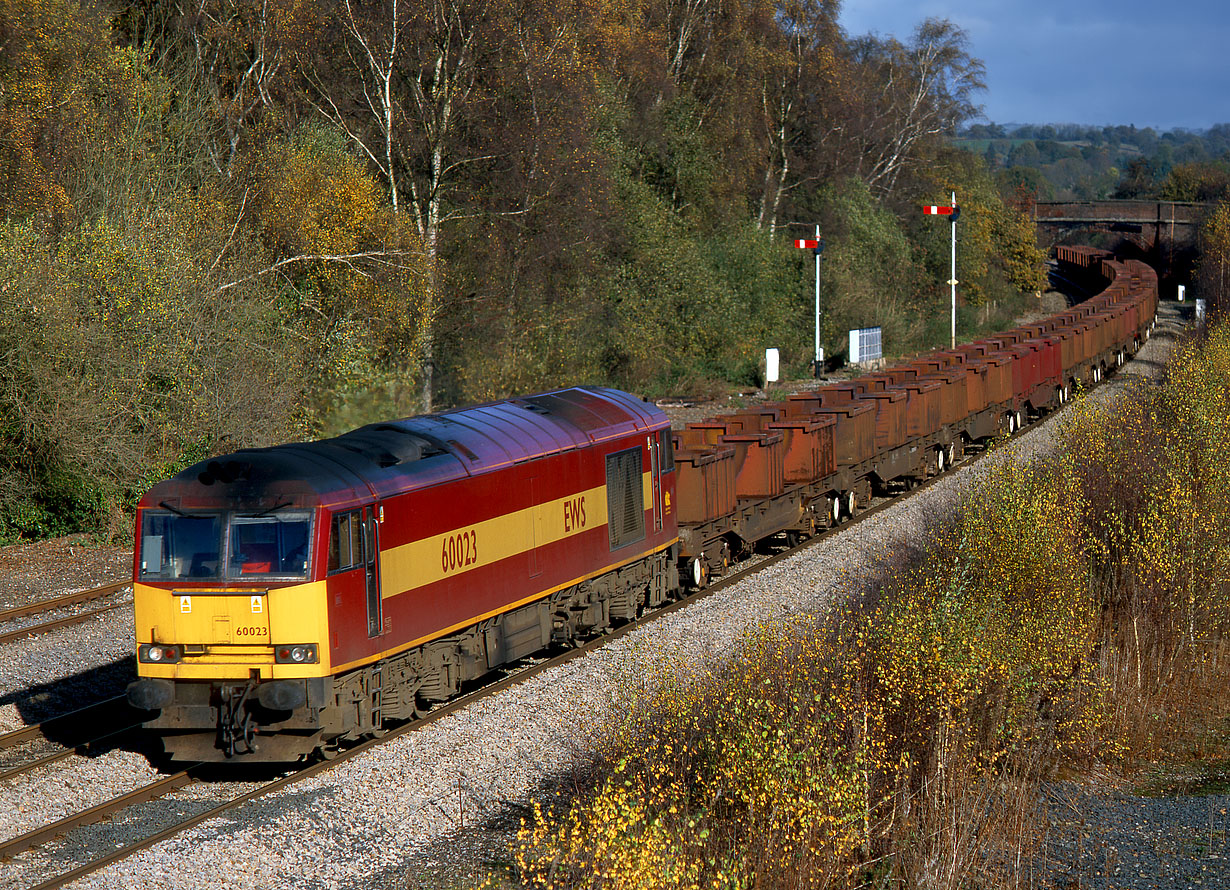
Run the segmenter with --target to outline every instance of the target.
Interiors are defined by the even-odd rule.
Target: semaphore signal
[[[951,225],[951,275],[948,283],[951,289],[951,335],[950,348],[955,349],[956,305],[956,287],[958,283],[956,275],[956,223],[960,213],[960,209],[956,204],[955,190],[951,197],[952,205],[923,205],[924,214],[944,216],[948,217]]]
[[[820,227],[816,224],[816,237],[812,239],[796,239],[793,245],[797,248],[813,250],[815,258],[815,327],[813,373],[814,377],[820,377],[823,364],[823,355],[820,343],[820,258],[825,246],[824,240],[820,238]]]

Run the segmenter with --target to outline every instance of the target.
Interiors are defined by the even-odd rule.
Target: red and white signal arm
[[[946,216],[951,215],[955,212],[955,207],[947,205],[924,205],[924,213],[930,215],[941,215]]]
[[[796,239],[793,245],[797,248],[804,248],[815,249],[820,247],[820,241],[816,239]]]

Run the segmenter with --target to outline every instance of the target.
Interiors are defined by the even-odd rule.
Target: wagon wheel
[[[832,497],[829,501],[829,521],[830,527],[835,527],[840,524],[841,518],[841,500],[840,495]]]
[[[705,586],[709,574],[707,565],[702,557],[698,556],[693,558],[689,564],[688,576],[692,586],[697,589],[701,589]]]

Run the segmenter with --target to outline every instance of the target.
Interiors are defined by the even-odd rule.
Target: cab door
[[[374,506],[368,506],[363,509],[363,538],[368,626],[369,637],[378,637],[383,631],[383,616],[379,567],[379,538],[378,525]]]
[[[662,470],[662,459],[657,435],[651,435],[648,439],[651,469],[651,497],[655,532],[663,528],[663,503],[661,474]]]

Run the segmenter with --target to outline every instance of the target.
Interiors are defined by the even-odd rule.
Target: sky
[[[850,36],[874,33],[907,41],[918,23],[927,17],[947,18],[968,32],[971,54],[985,61],[987,90],[975,100],[984,106],[985,119],[997,123],[1064,123],[1150,126],[1162,131],[1175,128],[1204,129],[1216,123],[1230,123],[1230,3],[1225,0],[940,0],[842,0],[841,22]]]

